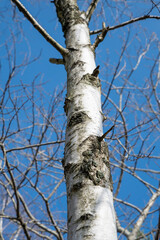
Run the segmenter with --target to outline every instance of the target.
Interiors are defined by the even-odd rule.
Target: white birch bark
[[[116,240],[116,224],[113,203],[112,189],[111,182],[108,149],[106,143],[98,139],[103,134],[102,125],[103,118],[101,108],[101,91],[100,80],[96,75],[92,74],[96,66],[94,52],[91,46],[90,39],[89,30],[86,19],[85,14],[80,12],[78,8],[75,0],[55,0],[57,14],[61,23],[66,41],[66,48],[70,51],[64,58],[65,66],[67,73],[67,94],[64,107],[66,112],[67,118],[66,140],[64,162],[64,167],[67,189],[68,215],[68,240],[90,239],[95,240]]]

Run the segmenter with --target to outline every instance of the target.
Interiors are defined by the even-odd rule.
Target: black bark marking
[[[88,84],[98,88],[101,87],[101,83],[99,78],[94,76],[91,74],[85,74],[80,81],[81,82],[85,82],[83,83]]]
[[[113,190],[111,173],[110,172],[110,167],[108,149],[107,143],[103,142],[99,142],[99,138],[96,136],[90,136],[90,137],[86,139],[84,144],[87,146],[87,150],[82,153],[83,161],[80,170],[82,174],[84,176],[92,181],[94,185],[99,185],[103,187],[109,186],[111,190]]]
[[[63,107],[66,114],[67,116],[68,112],[68,106],[69,104],[72,100],[66,97],[64,102],[64,106]]]
[[[73,185],[72,189],[73,191],[77,191],[83,187],[83,183],[81,182],[77,182],[77,183]]]
[[[90,213],[87,213],[83,215],[80,217],[80,220],[90,220],[94,218],[94,215]]]
[[[76,3],[76,2],[71,1],[71,4],[68,0],[68,2],[64,2],[63,0],[55,0],[54,3],[55,3],[57,15],[61,24],[62,24],[62,29],[64,33],[65,36],[67,32],[70,27],[74,25],[79,23],[86,24],[86,20],[81,16],[81,12],[80,12],[78,7]]]
[[[68,122],[67,127],[72,127],[76,125],[85,122],[88,117],[86,113],[82,111],[81,112],[77,112],[73,114],[70,118]]]
[[[70,71],[77,67],[80,68],[82,68],[83,67],[85,63],[82,61],[78,60],[78,61],[74,63],[71,67]]]

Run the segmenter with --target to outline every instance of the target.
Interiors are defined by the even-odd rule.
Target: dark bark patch
[[[81,154],[85,157],[87,157],[87,158],[92,156],[93,154],[94,153],[90,150],[87,150],[85,151]]]
[[[73,185],[72,189],[73,191],[77,191],[81,189],[83,187],[83,183],[81,182],[77,182],[77,183]]]
[[[71,1],[55,0],[54,2],[56,7],[57,15],[62,25],[62,28],[65,36],[67,32],[70,27],[74,25],[79,23],[86,24],[86,22],[82,16],[81,17],[81,12],[80,12],[78,7],[76,1],[75,2]]]
[[[98,77],[100,71],[99,70],[100,65],[98,65],[94,70],[92,74],[92,76]]]
[[[72,177],[72,185],[70,190],[69,193],[73,193],[79,191],[82,187],[83,189],[84,184],[82,179],[81,176],[80,174],[79,176],[80,170],[80,164],[75,164],[71,163],[73,164],[68,163],[65,167],[64,165],[64,173],[66,178],[68,177],[69,179],[71,175]],[[69,194],[68,195],[69,197]]]
[[[68,127],[72,127],[76,125],[85,122],[88,117],[86,113],[82,111],[78,112],[77,112],[73,114],[72,115],[69,120],[67,126]]]
[[[97,77],[93,76],[93,75],[88,73],[88,74],[83,75],[83,76],[80,82],[85,82],[83,83],[88,84],[98,88],[101,87],[100,79]]]
[[[88,159],[84,159],[81,169],[82,174],[87,178],[89,178],[94,184],[95,185],[100,185],[105,187],[107,182],[107,181],[104,176],[104,172],[99,170],[97,170],[98,166],[98,165],[94,160]]]
[[[86,178],[90,179],[93,183],[95,185],[99,185],[105,187],[108,185],[112,191],[112,180],[110,170],[110,165],[109,160],[108,149],[107,145],[104,141],[100,142],[98,141],[98,137],[96,136],[91,136],[85,140],[81,145],[81,148],[83,144],[85,145],[87,149],[86,150],[82,152],[82,158],[83,158],[80,170],[82,175]]]
[[[77,67],[80,68],[82,68],[83,67],[85,63],[82,61],[78,60],[78,61],[74,63],[71,67],[70,71]]]
[[[64,171],[65,175],[67,173],[72,173],[76,171],[77,171],[77,168],[79,171],[79,164],[75,164],[69,163],[65,166],[64,167]]]
[[[80,218],[81,221],[90,220],[92,220],[94,217],[94,215],[90,213],[85,213],[87,214],[82,215]]]
[[[64,102],[64,106],[63,107],[66,114],[67,116],[68,112],[68,106],[71,101],[72,103],[72,100],[66,97]]]

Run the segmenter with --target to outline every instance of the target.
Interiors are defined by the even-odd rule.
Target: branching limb
[[[3,240],[4,240],[3,235],[3,218],[0,217],[0,239]],[[2,204],[1,213],[3,214],[5,207],[5,199],[3,199]]]
[[[142,224],[146,218],[149,212],[149,211],[155,202],[156,200],[160,195],[160,186],[159,188],[152,196],[143,210],[138,219],[131,233],[129,238],[128,239],[128,240],[132,240],[136,239],[137,232],[138,232]]]
[[[48,201],[56,191],[61,184],[64,180],[64,175],[62,178],[57,184],[53,190],[48,197],[47,200]]]
[[[129,96],[129,93],[128,95],[123,108],[122,110],[122,98],[120,97],[120,105],[119,107],[112,102],[112,103],[117,110],[118,112],[117,118],[118,118],[120,114],[121,117],[124,130],[124,133],[125,145],[122,144],[120,140],[121,139],[117,139],[117,140],[119,143],[123,148],[123,153],[121,163],[121,167],[120,174],[117,186],[115,193],[114,197],[115,196],[116,198],[120,190],[122,180],[124,171],[124,162],[126,158],[126,157],[128,154],[128,135],[127,126],[125,118],[123,114],[123,112],[125,109],[126,108]],[[121,96],[122,94],[123,88],[122,88],[120,96]],[[111,98],[110,100],[112,101]]]
[[[12,172],[10,168],[10,165],[7,159],[6,151],[4,145],[5,144],[0,143],[1,148],[4,156],[4,161],[5,159],[7,169],[10,177],[11,181],[12,188],[14,192],[16,201],[16,207],[15,211],[16,209],[17,220],[21,226],[23,230],[27,240],[30,240],[31,238],[28,232],[26,224],[23,220],[20,212],[20,204],[18,192],[14,177]]]
[[[160,207],[159,209],[159,216],[157,229],[155,237],[155,240],[158,240],[160,237]]]
[[[42,36],[58,51],[63,55],[61,56],[65,56],[68,52],[68,50],[64,48],[49,35],[46,31],[34,18],[27,10],[22,3],[18,0],[11,0],[18,8],[20,12],[22,12],[25,17],[29,20],[35,29],[37,29]]]
[[[111,91],[112,86],[115,80],[118,73],[119,68],[124,54],[129,40],[130,34],[130,33],[129,31],[126,39],[122,48],[121,54],[119,58],[119,60],[115,69],[115,71],[112,78],[108,91],[107,96],[106,94],[105,99],[102,105],[102,109],[104,109],[105,104],[108,99],[109,96]]]
[[[146,15],[139,17],[129,20],[118,25],[109,27],[109,26],[105,28],[107,31],[111,31],[116,29],[119,28],[123,27],[130,24],[134,23],[138,21],[149,19],[155,19],[160,20],[160,16],[150,15]],[[98,30],[92,31],[91,30],[90,35],[101,33],[103,33],[101,32],[105,30],[103,28]]]
[[[153,186],[153,185],[146,181],[145,181],[141,178],[134,172],[130,171],[130,167],[129,169],[128,167],[124,162],[124,166],[123,170],[132,176],[143,184],[144,184],[147,189],[148,189],[150,193],[154,193],[153,192],[152,188],[153,189],[157,191],[157,188]],[[115,164],[111,162],[111,165],[118,168],[121,168],[121,166],[117,164]],[[120,160],[119,163],[121,163]]]
[[[96,7],[99,1],[100,0],[92,0],[92,1],[89,7],[88,6],[88,10],[86,12],[86,17],[88,22],[89,22]]]
[[[48,201],[48,200],[39,189],[40,188],[38,188],[35,186],[33,184],[30,180],[29,178],[28,180],[33,188],[35,188],[35,189],[37,192],[42,198],[45,204],[48,215],[51,222],[55,228],[57,233],[58,237],[59,240],[63,240],[63,237],[61,231],[58,226],[51,213],[50,207]]]
[[[153,5],[150,11],[151,12],[155,7],[157,9],[160,14],[160,12],[158,5],[160,4],[160,2],[157,3],[157,4],[152,0],[149,1],[151,1]]]
[[[120,234],[121,233],[127,237],[128,237],[130,233],[127,229],[122,227],[119,221],[117,216],[116,215],[116,220],[117,230]]]
[[[37,219],[33,216],[28,207],[21,194],[19,193],[18,192],[19,198],[23,206],[25,211],[28,216],[36,226],[37,226],[41,229],[51,234],[57,238],[58,240],[58,236],[57,232],[49,228],[43,224]]]
[[[60,64],[64,65],[64,60],[62,59],[50,58],[49,61],[51,63],[60,65]]]
[[[104,21],[102,25],[103,26],[102,31],[99,35],[98,34],[94,44],[93,43],[92,47],[94,51],[98,46],[104,39],[108,31],[108,27],[106,27]]]
[[[34,233],[35,234],[39,237],[41,237],[38,239],[52,240],[54,239],[50,237],[41,233],[37,230],[33,229],[35,228],[28,227],[28,229],[29,231]]]
[[[125,205],[133,209],[135,209],[140,215],[142,212],[142,210],[136,206],[130,203],[123,200],[119,199],[115,197],[114,196],[114,201],[121,203],[124,205]]]

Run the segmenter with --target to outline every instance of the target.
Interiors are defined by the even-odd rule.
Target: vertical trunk
[[[117,240],[116,231],[112,192],[108,151],[107,144],[98,138],[103,134],[102,127],[103,116],[101,110],[101,90],[100,81],[97,75],[95,62],[94,53],[91,46],[90,40],[89,29],[85,18],[85,14],[79,11],[76,0],[55,0],[57,14],[61,23],[66,41],[66,48],[70,51],[65,58],[65,66],[67,73],[67,94],[64,106],[67,118],[66,140],[64,162],[64,168],[67,186],[68,216],[68,239],[72,240],[87,239],[98,240],[102,239],[107,240]]]

